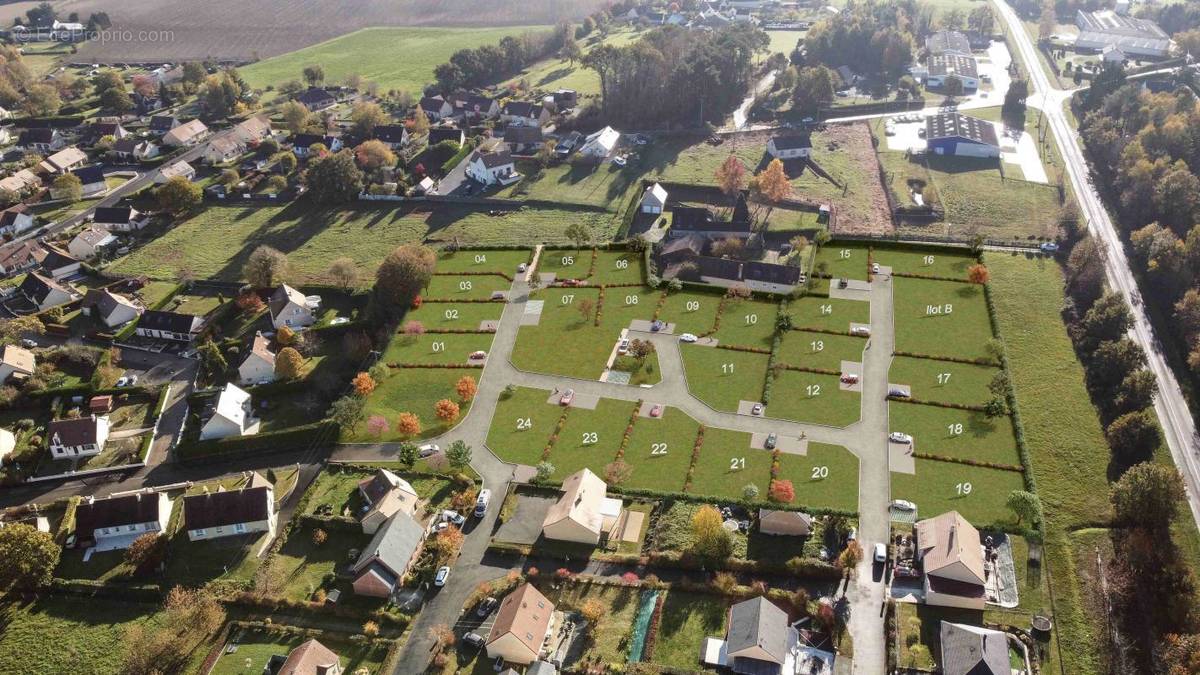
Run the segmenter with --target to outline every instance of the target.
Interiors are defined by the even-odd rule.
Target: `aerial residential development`
[[[410,675],[414,674],[1077,675],[1200,673],[1200,469],[1193,411],[1200,385],[1200,124],[1200,14],[1191,3],[878,0],[827,5],[775,0],[573,0],[309,3],[25,2],[0,6],[0,667],[0,674]]]

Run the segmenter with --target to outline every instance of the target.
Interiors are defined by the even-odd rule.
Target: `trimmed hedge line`
[[[949,463],[953,463],[971,466],[1018,472],[1023,472],[1024,468],[1018,465],[1014,465],[961,458],[935,454],[913,452],[913,458],[933,460]]]
[[[980,405],[952,403],[919,399],[912,397],[895,396],[889,393],[886,398],[891,401],[936,407],[960,410],[966,410],[978,412],[986,412],[986,407]]]
[[[314,423],[285,429],[273,432],[265,432],[254,435],[220,439],[197,441],[193,443],[181,443],[176,449],[178,460],[187,463],[206,463],[211,460],[224,459],[259,451],[285,449],[286,446],[307,446],[316,437],[330,430],[337,432],[338,426],[335,422],[325,420]]]
[[[394,362],[387,362],[386,367],[394,369],[414,369],[418,368],[435,369],[483,369],[483,364],[438,363],[410,363],[404,362],[400,363]]]
[[[974,282],[967,279],[956,277],[949,277],[941,275],[934,275],[914,273],[898,272],[893,272],[893,277],[899,277],[920,279],[941,281],[954,282],[974,285]]]
[[[937,355],[933,355],[921,353],[901,351],[898,350],[893,352],[893,356],[902,356],[912,358],[976,365],[1002,367],[1004,363],[998,363],[994,360],[986,357],[981,357],[974,359]]]
[[[843,331],[839,330],[823,328],[813,328],[798,326],[793,326],[791,330],[817,333],[834,335],[852,337],[866,340],[869,336],[854,333],[848,330]]]

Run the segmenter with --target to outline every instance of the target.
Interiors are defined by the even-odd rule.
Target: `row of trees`
[[[602,114],[612,124],[639,127],[662,125],[699,126],[706,122],[719,123],[739,104],[750,84],[754,54],[769,44],[767,34],[748,24],[737,24],[711,33],[699,33],[670,26],[653,31],[634,43],[620,47],[607,44],[596,45],[583,59],[583,64],[598,73],[600,81]]]
[[[902,75],[913,61],[917,34],[922,34],[918,25],[932,26],[932,12],[918,6],[914,0],[901,0],[897,2],[882,3],[870,2],[850,5],[846,10],[816,23],[804,39],[809,61],[835,67],[846,65],[860,74],[881,75],[892,81]]]
[[[488,85],[512,76],[531,63],[558,53],[562,50],[565,43],[574,39],[574,29],[571,24],[563,22],[550,31],[528,32],[518,36],[505,36],[497,44],[459,50],[452,55],[448,61],[434,68],[435,90],[442,93],[450,93],[456,90]]]

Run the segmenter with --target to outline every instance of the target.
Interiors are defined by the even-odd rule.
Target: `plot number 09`
[[[693,311],[697,311],[700,309],[700,305],[699,301],[688,301],[686,304],[686,310],[690,312]]]

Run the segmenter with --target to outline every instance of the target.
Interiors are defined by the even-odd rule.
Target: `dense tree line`
[[[528,32],[518,36],[505,36],[497,44],[459,50],[452,54],[448,62],[438,65],[434,70],[436,83],[433,87],[435,92],[448,93],[460,89],[489,85],[515,75],[531,63],[558,53],[568,38],[573,37],[575,29],[568,23],[561,23],[550,31]]]
[[[835,68],[845,65],[861,74],[879,74],[893,80],[903,74],[914,58],[916,37],[921,26],[928,27],[932,16],[912,0],[884,3],[872,2],[852,3],[844,11],[816,23],[805,39],[808,60]]]
[[[663,125],[698,126],[705,122],[719,122],[737,106],[750,86],[754,53],[770,44],[765,32],[747,24],[736,24],[711,33],[700,33],[670,26],[653,31],[634,43],[621,47],[605,44],[597,45],[583,59],[584,65],[599,73],[603,118],[615,125],[642,127]]]

